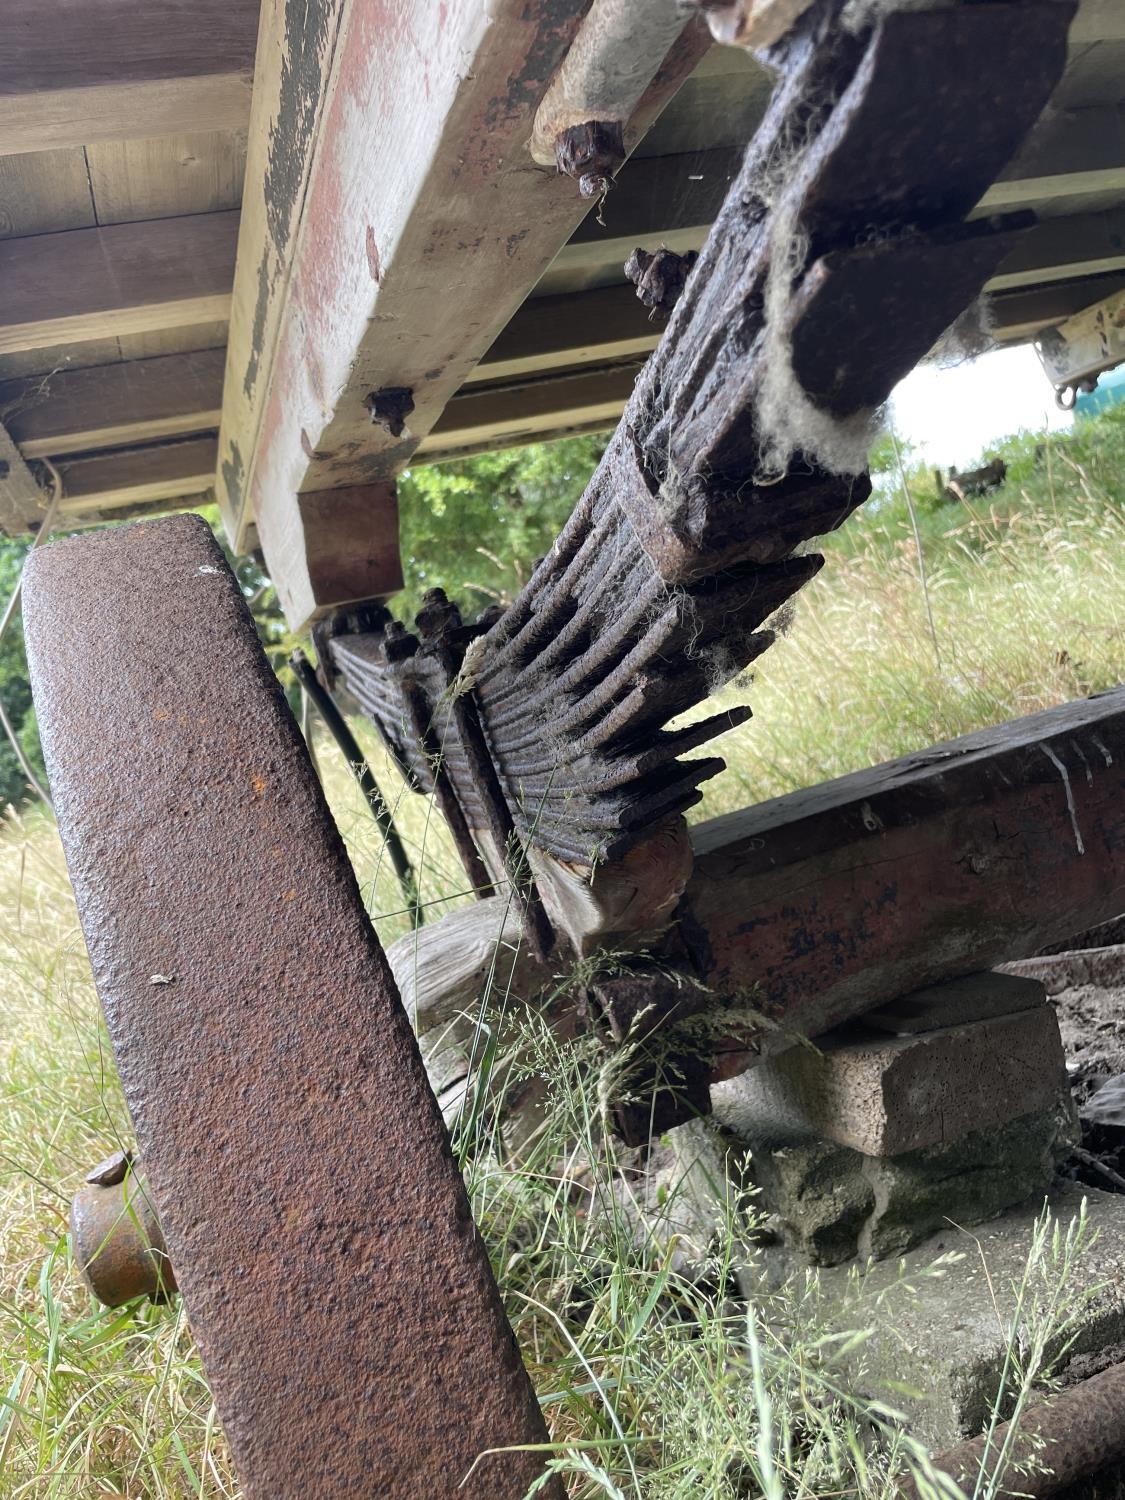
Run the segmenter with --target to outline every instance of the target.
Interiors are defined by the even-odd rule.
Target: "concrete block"
[[[801,1045],[766,1060],[742,1076],[713,1086],[711,1094],[715,1121],[746,1141],[776,1145],[818,1137],[874,1157],[888,1157],[954,1141],[972,1131],[991,1128],[1049,1107],[1066,1082],[1065,1061],[1055,1013],[1045,1003],[1013,1014],[898,1037],[850,1030],[821,1041],[816,1049]]]
[[[1064,1089],[1058,1093],[1049,1108],[997,1127],[969,1133],[956,1140],[894,1157],[875,1158],[823,1140],[802,1141],[775,1149],[760,1145],[750,1148],[748,1174],[759,1190],[760,1206],[779,1227],[789,1255],[801,1263],[829,1266],[848,1260],[884,1259],[902,1254],[949,1221],[967,1225],[981,1223],[1025,1200],[1040,1200],[1054,1178],[1058,1161],[1069,1153],[1077,1134],[1073,1104]]]
[[[858,1305],[854,1280],[844,1269],[820,1273],[819,1292],[825,1317],[843,1327],[872,1326],[875,1332],[859,1353],[852,1377],[854,1387],[904,1410],[912,1433],[936,1452],[983,1430],[998,1390],[1010,1322],[1042,1198],[970,1233],[948,1225],[898,1262],[876,1264],[864,1276]],[[1073,1320],[1065,1336],[1074,1340],[1066,1359],[1101,1350],[1125,1340],[1125,1196],[1069,1186],[1057,1188],[1046,1201],[1063,1229],[1077,1214],[1085,1196],[1093,1239],[1080,1260],[1067,1292],[1074,1301]],[[939,1256],[957,1251],[964,1257],[936,1279],[921,1275]],[[876,1297],[882,1297],[878,1318],[869,1313]]]

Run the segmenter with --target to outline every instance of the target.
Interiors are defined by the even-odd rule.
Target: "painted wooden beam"
[[[60,512],[64,515],[94,511],[103,512],[196,495],[207,490],[213,481],[217,442],[213,434],[179,442],[111,451],[102,454],[61,459],[57,465],[64,484]]]
[[[18,447],[8,431],[0,424],[0,528],[8,537],[27,533],[41,517],[46,505],[46,498],[29,469]]]
[[[239,215],[233,211],[155,220],[0,241],[0,353],[9,353],[110,336],[118,336],[220,321],[228,316]]]
[[[989,285],[989,290],[1002,290],[1110,272],[1125,268],[1125,208],[1111,211],[1044,220],[1029,232],[1004,263]]]
[[[244,128],[248,119],[258,15],[258,0],[154,0],[142,5],[126,0],[5,0],[0,65],[0,155],[198,130]]]
[[[536,107],[581,20],[580,8],[554,0],[499,0],[489,8],[464,0],[436,8],[429,0],[410,0],[389,11],[374,0],[354,0],[342,17],[333,0],[311,4],[310,38],[289,36],[281,4],[263,21],[222,428],[218,489],[230,533],[242,545],[253,520],[291,622],[297,626],[336,601],[316,597],[303,573],[305,544],[296,495],[381,481],[400,470],[590,207],[570,180],[534,167],[526,148]],[[710,44],[703,27],[691,25],[645,96],[631,127],[634,139]],[[407,433],[396,438],[371,426],[363,398],[383,387],[408,387],[415,401]],[[304,66],[295,85],[290,57],[297,46]]]
[[[0,416],[26,459],[131,445],[217,429],[220,417],[225,350],[215,349],[74,370],[63,370],[50,375],[0,384]]]

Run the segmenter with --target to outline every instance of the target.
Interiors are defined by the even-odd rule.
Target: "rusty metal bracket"
[[[34,697],[64,846],[94,972],[144,1168],[219,1413],[248,1500],[304,1496],[517,1500],[542,1472],[542,1456],[514,1446],[546,1443],[546,1429],[514,1342],[415,1041],[297,727],[261,649],[238,585],[204,521],[188,515],[59,542],[33,554],[25,581],[25,624]]]

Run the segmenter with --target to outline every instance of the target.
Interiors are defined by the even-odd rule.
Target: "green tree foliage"
[[[0,699],[21,745],[42,780],[44,776],[24,652],[22,630],[18,616],[12,620],[0,645]],[[31,795],[27,780],[13,749],[4,735],[0,734],[0,807],[12,803],[18,805],[28,800]],[[31,540],[0,538],[0,612],[6,604],[18,581]]]
[[[411,620],[426,589],[442,586],[470,616],[491,603],[508,603],[526,580],[536,559],[547,552],[594,470],[607,439],[602,435],[571,438],[408,471],[399,483],[400,527],[405,589],[391,604],[400,617]]]

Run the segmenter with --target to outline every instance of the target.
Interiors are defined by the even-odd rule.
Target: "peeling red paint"
[[[583,206],[554,191],[551,176],[527,171],[523,149],[539,99],[581,22],[581,7],[566,0],[498,0],[488,18],[473,0],[410,0],[355,0],[335,51],[333,90],[325,105],[317,154],[308,186],[271,378],[261,417],[251,488],[257,516],[264,546],[293,534],[296,492],[358,477],[334,461],[362,437],[365,466],[409,462],[409,451],[383,449],[377,434],[360,432],[348,399],[361,364],[366,384],[418,385],[445,355],[450,319],[474,337],[462,339],[453,360],[426,384],[426,399],[412,422],[415,440],[422,438],[500,325],[581,218]],[[496,281],[495,235],[481,232],[480,194],[488,192],[488,220],[509,233],[501,249],[528,271],[511,277],[510,307],[494,306],[486,325],[472,330],[472,312]],[[650,120],[675,83],[667,81],[638,112]],[[420,52],[431,91],[431,108],[420,110]],[[409,181],[410,162],[431,162],[425,179]]]

